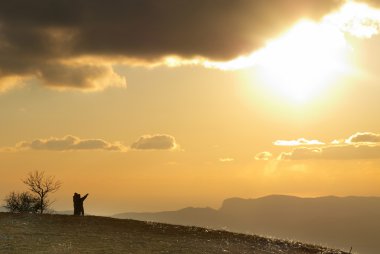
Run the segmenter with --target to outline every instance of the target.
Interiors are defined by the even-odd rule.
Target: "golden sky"
[[[71,210],[73,192],[90,193],[85,206],[89,213],[106,215],[128,211],[152,211],[178,209],[188,206],[210,206],[218,209],[223,199],[231,197],[251,198],[271,194],[288,194],[301,196],[346,195],[380,196],[380,121],[377,114],[380,107],[379,65],[380,45],[380,1],[374,1],[292,0],[270,1],[188,0],[184,1],[166,0],[115,1],[112,5],[103,1],[42,1],[34,2],[20,0],[1,4],[0,17],[0,194],[4,196],[11,191],[23,191],[25,187],[20,180],[33,170],[42,170],[64,182],[61,190],[52,196],[55,210]]]

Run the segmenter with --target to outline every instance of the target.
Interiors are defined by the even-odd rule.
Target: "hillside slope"
[[[186,254],[197,253],[224,253],[285,254],[348,254],[337,250],[329,250],[321,247],[292,242],[280,241],[256,236],[204,229],[205,228],[189,227],[109,218],[92,216],[78,217],[63,215],[42,215],[0,213],[0,253],[138,253],[182,253]]]
[[[341,249],[349,250],[352,245],[354,252],[369,254],[380,254],[380,248],[378,242],[380,238],[380,197],[333,197],[307,198],[274,195],[256,199],[249,199],[233,198],[225,200],[219,211],[207,208],[189,208],[170,212],[148,213],[127,213],[116,215],[114,217],[144,220],[185,225],[194,225],[219,229],[223,228],[231,231],[270,236],[282,239],[293,239],[304,242],[314,243]]]

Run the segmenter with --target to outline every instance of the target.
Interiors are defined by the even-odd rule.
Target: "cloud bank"
[[[118,151],[127,151],[127,148],[119,143],[111,143],[101,139],[81,139],[74,136],[68,135],[62,138],[53,137],[46,139],[37,139],[30,142],[25,141],[18,143],[15,147],[16,150],[35,150],[58,151],[67,151],[90,150]]]
[[[316,147],[301,147],[293,149],[291,152],[284,152],[280,154],[279,158],[285,160],[355,160],[376,159],[380,159],[380,134],[373,133],[369,132],[358,132],[347,139],[343,142],[333,142],[327,145]]]
[[[109,142],[102,139],[82,139],[71,134],[61,138],[57,137],[52,137],[45,139],[36,139],[30,142],[28,141],[22,141],[11,147],[0,148],[0,151],[5,152],[14,152],[27,150],[44,151],[62,151],[60,152],[69,151],[89,151],[94,150],[105,151],[126,152],[131,149],[136,150],[174,150],[180,148],[174,137],[166,134],[157,134],[153,135],[145,135],[141,137],[129,147],[124,145],[119,142]]]
[[[186,59],[197,57],[218,61],[229,60],[252,52],[264,46],[267,40],[275,37],[302,18],[318,19],[340,6],[344,0],[254,0],[127,0],[115,0],[111,2],[100,0],[40,0],[36,1],[24,0],[13,0],[0,2],[0,80],[6,78],[38,78],[45,86],[61,89],[100,90],[110,86],[126,87],[126,80],[114,71],[113,64],[120,62],[153,64],[161,61],[165,56],[176,56]],[[5,89],[5,84],[0,81],[0,89]]]
[[[350,145],[342,145],[338,146],[331,146],[320,148],[300,148],[296,149],[289,153],[281,153],[281,159],[290,160],[310,160],[314,159],[333,160],[353,160],[376,159],[380,159],[380,146],[376,146],[362,145],[358,146]]]

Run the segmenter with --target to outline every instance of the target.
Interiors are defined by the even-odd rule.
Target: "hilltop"
[[[308,245],[297,242],[293,242],[271,239],[253,235],[248,235],[196,227],[182,226],[114,218],[91,216],[79,217],[64,215],[41,215],[0,213],[0,253],[7,253],[140,253],[177,253],[181,254],[202,253],[234,253],[275,254],[279,253],[298,254],[348,254],[344,252],[325,248],[318,246]]]

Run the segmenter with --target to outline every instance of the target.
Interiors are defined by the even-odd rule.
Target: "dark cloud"
[[[62,89],[69,88],[74,88],[86,90],[98,90],[108,86],[117,86],[121,87],[125,86],[126,82],[124,78],[115,73],[111,66],[103,65],[95,65],[87,64],[83,65],[73,63],[75,64],[54,64],[46,65],[41,69],[39,77],[45,84],[53,87]]]
[[[100,89],[107,86],[123,86],[126,82],[110,69],[112,65],[102,65],[93,61],[83,61],[75,64],[71,60],[83,57],[119,57],[143,61],[154,62],[167,55],[175,55],[186,58],[198,56],[214,60],[224,60],[248,53],[263,46],[267,40],[276,36],[302,17],[319,18],[345,2],[341,0],[172,0],[116,0],[112,1],[96,0],[14,0],[0,2],[0,78],[15,76],[34,76],[40,78],[48,86],[87,89]],[[109,82],[101,82],[105,77]]]
[[[58,138],[52,137],[48,139],[37,139],[31,142],[21,142],[12,150],[22,150],[26,149],[35,150],[60,151],[66,151],[89,150],[94,150],[117,151],[124,151],[128,149],[122,145],[118,143],[110,143],[101,139],[81,139],[77,137],[68,135],[62,138]]]
[[[141,137],[135,142],[131,145],[131,148],[135,150],[173,150],[179,147],[174,137],[169,135],[163,134],[158,134],[154,135],[145,135]]]

